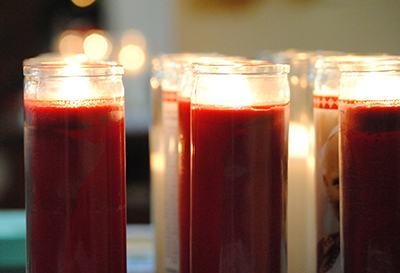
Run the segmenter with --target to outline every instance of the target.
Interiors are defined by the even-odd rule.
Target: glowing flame
[[[400,78],[389,74],[384,74],[377,72],[379,73],[371,73],[367,76],[363,77],[359,84],[357,86],[353,95],[353,97],[362,100],[387,100],[400,99],[400,94],[399,90],[400,86]]]
[[[62,86],[58,94],[57,98],[60,100],[79,100],[86,99],[90,98],[91,91],[90,86],[90,82],[88,78],[84,77],[76,77],[72,76],[67,78],[62,82]],[[77,62],[70,62],[64,69],[63,73],[65,76],[76,75],[77,68],[78,70],[81,65]]]
[[[239,75],[226,75],[224,81],[222,81],[217,77],[210,76],[206,79],[199,81],[196,90],[195,103],[214,105],[227,106],[243,106],[250,105],[253,100],[253,96],[250,91],[251,91],[247,81],[242,79]]]

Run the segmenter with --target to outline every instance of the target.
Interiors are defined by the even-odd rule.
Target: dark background
[[[20,209],[25,207],[24,177],[23,136],[23,79],[22,64],[24,59],[31,58],[43,53],[52,51],[52,43],[55,36],[64,30],[77,30],[104,29],[104,24],[101,20],[101,0],[85,8],[76,7],[70,0],[0,0],[0,7],[0,146],[0,209]],[[126,137],[127,188],[128,223],[149,223],[149,167],[148,138],[147,133],[130,133]]]

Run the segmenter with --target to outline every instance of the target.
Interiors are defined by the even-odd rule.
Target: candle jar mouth
[[[400,58],[394,59],[368,60],[356,62],[348,62],[339,64],[339,68],[341,72],[340,80],[339,101],[380,101],[385,104],[391,101],[400,99]]]
[[[197,62],[209,62],[213,59],[218,57],[219,58],[223,57],[223,55],[216,53],[172,53],[170,54],[163,54],[158,58],[160,74],[163,79],[162,82],[163,89],[171,91],[175,91],[178,87],[181,72],[188,66],[192,63]]]
[[[193,79],[193,86],[191,99],[192,104],[199,104],[229,107],[241,107],[275,105],[283,105],[289,103],[290,97],[288,78],[288,74],[290,66],[287,64],[271,63],[259,60],[247,60],[243,61],[238,61],[220,62],[208,64],[203,64],[197,63],[192,65]]]
[[[315,66],[316,70],[330,69],[334,70],[339,71],[339,65],[342,64],[348,64],[360,62],[364,62],[368,61],[370,62],[384,60],[388,60],[395,59],[395,56],[383,54],[364,55],[360,55],[346,54],[348,55],[330,56],[325,56],[317,59]]]
[[[364,60],[354,61],[350,61],[339,63],[339,68],[342,73],[357,73],[380,72],[400,72],[400,56],[386,56],[388,57],[383,56],[382,58],[365,58]]]
[[[123,66],[118,64],[114,62],[79,62],[71,61],[73,62],[63,61],[46,61],[37,63],[31,62],[25,62],[23,69],[23,73],[25,77],[43,77],[47,78],[54,77],[80,77],[103,76],[121,76],[124,74],[124,70]]]
[[[214,63],[196,63],[192,64],[191,68],[193,73],[200,74],[242,74],[247,75],[276,74],[285,75],[289,73],[290,69],[290,65],[282,63],[271,63],[266,61],[260,60],[239,60],[237,61],[230,61]]]
[[[23,72],[25,77],[24,84],[24,99],[39,100],[80,100],[114,98],[124,96],[124,89],[122,81],[122,76],[124,73],[124,67],[114,62],[100,62],[80,61],[75,59],[71,60],[66,58],[43,58],[39,57],[30,59],[24,61]]]
[[[355,54],[346,54],[348,55],[330,56],[325,56],[320,58],[316,61],[315,68],[316,69],[315,76],[314,89],[313,93],[316,95],[325,96],[338,96],[340,80],[341,72],[339,68],[339,64],[349,64],[357,62],[374,61],[389,60],[394,58],[394,56],[383,54],[357,55]]]

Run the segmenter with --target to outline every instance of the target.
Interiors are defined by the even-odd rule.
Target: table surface
[[[26,231],[25,210],[0,210],[0,272],[4,273],[25,272],[25,265],[26,253],[25,249],[26,235]],[[155,268],[154,257],[154,252],[153,241],[154,235],[152,226],[144,224],[143,225],[129,224],[127,226],[127,268],[128,273],[153,273]]]

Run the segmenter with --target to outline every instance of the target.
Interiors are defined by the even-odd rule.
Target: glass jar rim
[[[45,61],[37,62],[31,61],[31,64],[29,61],[24,63],[23,70],[24,76],[29,77],[77,77],[100,76],[121,76],[124,74],[124,70],[123,66],[114,62],[79,62],[57,61]]]
[[[241,60],[239,61],[233,61],[210,63],[193,63],[191,67],[193,73],[198,74],[228,74],[256,75],[269,74],[278,74],[285,75],[289,73],[290,69],[290,65],[282,63],[271,63],[266,61],[260,60]]]
[[[390,58],[382,58],[374,59],[352,62],[343,62],[339,64],[339,68],[342,73],[357,73],[380,72],[400,72],[400,57],[392,57]]]
[[[380,60],[393,59],[394,57],[395,56],[385,55],[384,54],[380,55],[376,54],[378,55],[347,55],[329,56],[325,56],[317,59],[316,63],[315,65],[316,69],[339,69],[339,64],[344,63],[360,62],[365,61],[371,61]]]

